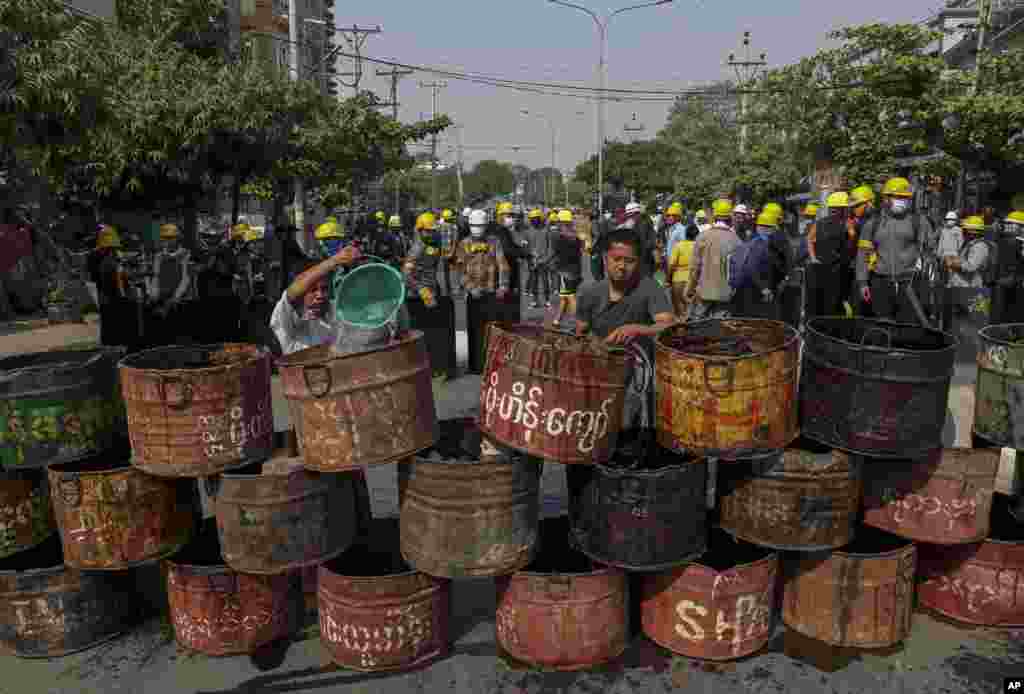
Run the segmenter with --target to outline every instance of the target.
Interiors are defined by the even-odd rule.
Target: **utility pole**
[[[462,132],[463,125],[458,124],[455,126],[457,139],[457,174],[459,197],[459,207],[463,207],[464,201],[463,167],[464,155]]]
[[[729,56],[728,65],[734,68],[741,96],[740,109],[741,132],[740,137],[740,154],[745,156],[748,132],[748,127],[746,119],[747,109],[747,88],[752,83],[766,63],[766,53],[762,52],[757,60],[751,59],[750,38],[750,32],[745,30],[743,40],[744,60],[736,60],[735,54],[731,53]]]
[[[431,203],[433,208],[437,208],[437,182],[436,178],[437,160],[437,134],[432,135],[431,156],[431,186],[432,190]],[[440,90],[448,87],[447,82],[432,81],[427,83],[422,82],[418,83],[421,88],[428,88],[432,90],[432,119],[437,118],[438,104],[438,95]]]
[[[298,0],[289,0],[289,25],[290,55],[291,68],[290,73],[296,82],[300,79],[299,31]],[[305,192],[301,178],[296,177],[294,181],[294,195],[293,199],[294,223],[297,228],[299,246],[310,256],[313,248],[307,248],[308,241],[305,231]]]
[[[979,87],[986,35],[991,20],[992,0],[979,0],[978,9],[978,39],[976,52],[974,78],[971,91],[972,95],[976,93]]]
[[[390,77],[391,81],[390,98],[390,103],[378,104],[381,106],[391,106],[393,118],[397,123],[399,119],[398,82],[402,77],[413,74],[413,70],[402,70],[395,68],[389,71],[385,71],[377,70],[376,75]],[[400,206],[400,176],[395,176],[395,201],[394,208],[396,215]]]
[[[357,95],[359,87],[363,74],[361,55],[361,49],[370,35],[378,34],[383,31],[379,25],[374,28],[364,28],[354,24],[351,28],[336,27],[336,31],[343,36],[350,49],[351,53],[355,55],[354,62],[354,70],[350,72],[337,73],[339,77],[354,77],[353,83],[349,84],[339,81],[342,85],[353,89],[353,96]]]

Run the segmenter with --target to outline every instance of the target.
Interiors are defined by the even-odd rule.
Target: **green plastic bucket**
[[[400,272],[393,267],[382,262],[371,262],[357,267],[345,273],[335,285],[332,302],[337,320],[354,327],[365,329],[374,329],[383,327],[391,323],[404,303],[406,295],[405,279]]]

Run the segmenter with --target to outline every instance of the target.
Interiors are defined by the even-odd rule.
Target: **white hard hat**
[[[465,207],[462,211],[461,215],[464,217],[469,217],[472,211],[473,210],[469,207]]]
[[[625,212],[628,216],[628,214],[638,213],[642,211],[642,207],[639,203],[631,202],[626,205]]]
[[[483,210],[471,210],[468,215],[468,222],[470,226],[485,226],[487,223],[487,213]]]
[[[749,209],[744,204],[740,204],[734,207],[733,214],[749,214]]]
[[[954,211],[950,211],[946,214],[945,219],[948,220],[956,221],[959,219],[958,216],[957,212]]]

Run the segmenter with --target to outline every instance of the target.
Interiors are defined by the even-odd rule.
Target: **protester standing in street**
[[[994,234],[997,248],[996,278],[992,296],[991,323],[998,324],[1024,322],[1024,259],[1021,254],[1024,249],[1024,211],[1016,210],[1009,213],[1005,219],[1000,233]]]
[[[733,299],[735,314],[740,317],[778,320],[777,294],[787,273],[788,260],[786,251],[773,238],[778,228],[778,221],[771,213],[763,212],[756,221],[754,232],[750,239],[744,242],[732,258],[732,266],[729,273],[730,285],[735,292]]]
[[[485,329],[487,322],[504,320],[505,311],[502,304],[509,296],[510,269],[500,238],[487,234],[488,224],[486,211],[473,209],[469,216],[470,235],[459,243],[454,259],[466,296],[467,329],[469,346],[469,373],[482,374],[486,354]]]
[[[529,265],[529,274],[527,282],[531,308],[537,308],[542,300],[546,308],[551,306],[550,265],[552,261],[553,251],[552,235],[546,226],[543,212],[539,209],[533,209],[528,214],[529,228],[526,232],[530,256]]]
[[[447,380],[455,376],[456,359],[454,327],[455,323],[454,304],[450,296],[442,294],[440,285],[441,267],[443,260],[443,238],[435,223],[435,216],[427,211],[418,217],[416,223],[417,237],[403,266],[408,291],[406,304],[411,318],[413,328],[423,332],[431,363],[433,378]]]
[[[844,270],[850,263],[853,256],[851,248],[848,220],[849,197],[846,192],[838,191],[830,194],[826,200],[827,216],[816,221],[809,231],[808,240],[808,252],[810,259],[806,267],[806,317],[845,315],[843,283],[846,276]]]
[[[690,269],[692,264],[697,234],[696,227],[684,227],[684,237],[680,240],[670,241],[671,253],[666,274],[671,284],[671,295],[673,308],[679,320],[686,320],[689,309],[689,303],[687,297],[688,286],[690,278]]]
[[[572,213],[568,210],[561,210],[558,214],[558,219],[554,241],[554,257],[559,280],[559,305],[552,322],[552,326],[558,328],[564,316],[576,314],[576,295],[582,280],[582,254],[584,245],[577,236]]]
[[[986,227],[983,217],[971,216],[965,219],[962,227],[966,240],[960,249],[953,251],[950,245],[943,249],[942,261],[949,275],[950,303],[952,307],[952,323],[960,341],[960,354],[969,360],[975,358],[979,347],[977,332],[988,324],[991,311],[991,291],[995,280],[996,258],[997,251],[994,243],[984,238]]]
[[[740,240],[731,227],[732,205],[728,199],[718,199],[713,204],[714,224],[697,236],[687,296],[690,307],[690,320],[699,320],[730,317],[732,292],[728,279],[730,257],[740,245]]]
[[[209,227],[200,230],[197,239],[200,257],[196,278],[199,301],[203,311],[215,316],[217,320],[203,320],[198,326],[200,342],[210,344],[240,341],[239,329],[241,313],[241,301],[234,291],[233,281],[234,269],[234,257],[224,238],[223,232],[215,228]]]
[[[190,327],[183,324],[182,301],[188,292],[192,279],[189,272],[190,255],[188,250],[179,246],[179,228],[174,224],[164,224],[159,228],[160,248],[154,258],[152,283],[150,289],[150,298],[153,304],[154,328],[154,344],[158,346],[177,344],[186,336],[190,334]]]
[[[392,215],[388,221],[387,227],[379,228],[373,239],[367,253],[377,257],[396,268],[400,267],[404,252],[403,243],[400,235],[401,225],[401,218],[397,215]]]
[[[521,302],[522,280],[521,267],[529,261],[530,257],[527,242],[519,236],[517,219],[514,206],[508,202],[500,204],[496,222],[488,233],[500,241],[509,268],[508,297],[501,302],[502,316],[501,321],[518,324],[521,320]]]
[[[653,278],[656,270],[655,253],[655,246],[649,223],[643,219],[643,208],[639,203],[631,202],[625,207],[623,223],[617,229],[635,231],[640,247],[641,254],[639,271],[645,276]],[[606,255],[608,247],[606,242],[602,245],[595,245],[595,250],[602,258]]]
[[[89,274],[97,289],[100,320],[100,343],[105,346],[123,346],[130,349],[135,347],[135,328],[137,324],[137,312],[134,303],[124,295],[124,280],[117,256],[117,250],[121,248],[121,241],[117,232],[112,226],[103,225],[97,237],[96,248],[89,258],[88,265]]]
[[[677,202],[673,202],[669,207],[665,215],[666,237],[667,238],[665,250],[665,265],[664,269],[668,282],[672,284],[672,274],[669,268],[674,247],[680,242],[687,238],[687,228],[683,223],[683,214],[682,205]]]

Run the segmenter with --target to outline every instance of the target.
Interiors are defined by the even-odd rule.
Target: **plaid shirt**
[[[453,262],[462,274],[463,287],[469,292],[478,291],[492,292],[509,288],[510,267],[499,240],[492,237],[474,239],[470,236],[464,239],[458,244]]]

